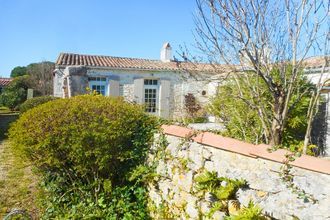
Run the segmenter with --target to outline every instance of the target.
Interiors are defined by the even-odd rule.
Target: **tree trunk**
[[[270,143],[271,146],[275,146],[280,145],[282,141],[283,131],[283,126],[281,124],[281,120],[279,119],[273,119],[272,124],[272,129]]]
[[[270,144],[272,146],[276,146],[281,144],[282,142],[284,127],[284,122],[283,113],[285,101],[285,96],[283,92],[279,92],[279,94],[275,95],[274,100],[274,105],[273,109],[274,113],[274,118],[273,118],[271,131]]]

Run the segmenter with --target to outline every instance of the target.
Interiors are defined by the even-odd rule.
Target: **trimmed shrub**
[[[39,96],[41,97],[37,97],[30,99],[27,100],[19,106],[19,109],[21,113],[27,112],[26,111],[44,103],[57,99],[58,99],[57,97],[49,96]]]
[[[57,210],[63,212],[70,209],[70,205],[75,208],[79,204],[86,204],[86,208],[92,204],[98,204],[102,200],[106,204],[114,199],[114,191],[119,187],[135,184],[129,181],[129,176],[137,167],[145,162],[147,153],[158,124],[156,118],[146,114],[141,106],[124,102],[122,98],[113,98],[96,95],[84,95],[66,99],[58,99],[38,106],[22,114],[19,119],[10,127],[9,136],[12,144],[16,147],[23,150],[36,166],[47,175],[62,179],[61,183],[47,178],[46,187],[52,181],[56,186],[52,192],[55,198],[67,198],[62,194],[70,190],[71,194],[64,194],[73,199],[56,205]],[[103,209],[102,206],[96,205],[95,209]],[[59,214],[52,209],[55,216]],[[131,204],[137,201],[132,198]],[[87,209],[81,208],[88,213]],[[60,203],[61,200],[54,199]]]

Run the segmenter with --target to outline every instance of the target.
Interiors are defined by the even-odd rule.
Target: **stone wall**
[[[206,132],[197,134],[193,130],[176,126],[163,126],[165,136],[167,144],[155,144],[153,152],[150,156],[150,161],[156,161],[158,180],[151,184],[149,194],[154,217],[161,218],[160,213],[167,212],[167,217],[186,219],[222,219],[229,213],[217,211],[210,215],[210,211],[215,201],[210,194],[201,194],[196,191],[196,184],[194,180],[197,175],[206,171],[216,171],[218,176],[236,179],[244,178],[249,186],[238,190],[236,195],[241,207],[247,206],[250,200],[254,201],[269,216],[276,219],[330,219],[330,161],[306,156],[299,157],[292,161],[287,160],[289,152],[281,149],[271,153],[267,150],[270,146],[262,145],[257,146]],[[285,179],[284,172],[289,170],[292,175],[293,179]]]

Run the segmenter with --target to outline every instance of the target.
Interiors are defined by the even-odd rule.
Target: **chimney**
[[[172,49],[169,43],[167,42],[165,43],[164,44],[162,48],[161,47],[160,60],[163,62],[170,62],[172,59]]]

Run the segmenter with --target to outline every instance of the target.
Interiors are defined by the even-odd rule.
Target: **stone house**
[[[214,65],[202,63],[195,63],[173,60],[171,47],[169,43],[165,43],[161,49],[160,60],[106,56],[74,54],[68,53],[61,53],[56,62],[56,68],[54,72],[54,96],[59,97],[69,97],[90,92],[90,90],[94,90],[103,95],[110,96],[122,96],[125,100],[146,105],[146,112],[168,119],[175,119],[182,118],[187,116],[185,96],[191,93],[201,106],[205,106],[209,102],[209,98],[216,94],[217,88],[222,78],[228,74],[233,66],[223,65]],[[322,91],[322,96],[324,101],[319,115],[313,126],[313,132],[312,136],[313,142],[320,146],[324,146],[325,155],[330,155],[329,149],[330,143],[330,83],[326,83]],[[330,66],[323,67],[324,61],[323,57],[313,57],[305,60],[305,67],[304,71],[307,77],[313,83],[318,84],[320,76],[322,75],[322,81],[330,80]],[[208,119],[214,119],[210,115]]]
[[[86,93],[92,90],[106,96],[122,96],[128,101],[146,105],[146,112],[165,118],[172,119],[185,117],[185,95],[192,94],[200,105],[205,105],[208,101],[210,96],[215,94],[216,90],[215,82],[211,79],[218,79],[222,68],[217,67],[217,71],[211,64],[195,63],[174,60],[172,56],[172,50],[169,43],[165,43],[161,49],[160,60],[156,60],[94,55],[86,55],[66,53],[61,53],[57,59],[54,74],[54,96],[59,97],[69,97]]]

